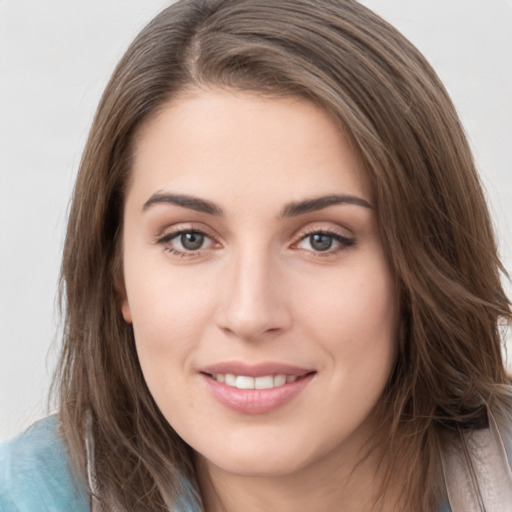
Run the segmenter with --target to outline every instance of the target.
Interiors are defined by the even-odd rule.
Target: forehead
[[[289,199],[303,199],[304,195],[320,195],[334,192],[359,194],[369,199],[371,195],[368,180],[361,159],[348,138],[333,119],[323,110],[310,101],[298,97],[272,98],[251,93],[210,89],[189,91],[164,105],[156,115],[141,127],[135,138],[131,189],[143,190],[146,195],[167,187],[186,193],[192,188],[194,193],[207,196],[236,188],[241,195],[250,192],[255,196],[278,190],[286,191]]]

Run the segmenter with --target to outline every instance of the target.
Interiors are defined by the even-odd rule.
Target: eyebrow
[[[364,199],[356,196],[341,194],[333,194],[291,203],[285,205],[279,216],[281,218],[292,217],[324,209],[331,206],[344,204],[360,206],[366,208],[372,209],[371,204]],[[151,206],[159,204],[171,204],[203,213],[216,216],[222,216],[223,212],[221,208],[214,203],[207,200],[188,195],[165,193],[158,192],[152,195],[143,205],[143,211],[147,211]]]
[[[356,196],[340,194],[334,194],[332,195],[323,196],[298,202],[292,202],[285,206],[280,215],[281,218],[287,217],[291,217],[320,210],[335,205],[344,205],[344,204],[360,206],[366,208],[373,209],[370,203],[364,199]]]
[[[152,206],[158,204],[173,204],[182,207],[194,210],[199,212],[217,216],[222,216],[223,214],[222,209],[210,201],[187,195],[179,194],[157,193],[151,196],[143,205],[143,211],[147,211]]]

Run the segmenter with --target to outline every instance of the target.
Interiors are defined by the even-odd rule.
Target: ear
[[[126,323],[131,324],[132,320],[131,312],[124,283],[124,279],[121,283],[117,282],[115,287],[117,295],[121,310],[122,315]]]
[[[119,298],[121,298],[121,309],[123,317],[126,323],[131,324],[132,322],[131,312],[127,297],[126,296],[126,292],[124,292],[124,296]]]
[[[114,282],[114,286],[118,301],[121,311],[123,317],[126,323],[131,324],[132,320],[131,312],[127,296],[125,283],[122,269],[122,265],[118,257],[117,260],[114,264],[113,273]]]

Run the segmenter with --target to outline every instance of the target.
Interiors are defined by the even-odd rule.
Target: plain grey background
[[[46,413],[46,395],[59,344],[55,294],[68,203],[81,152],[99,97],[114,66],[133,37],[169,1],[159,0],[89,0],[85,3],[62,0],[0,0],[0,439],[10,437]],[[375,10],[402,31],[428,58],[445,83],[458,109],[469,136],[488,196],[499,236],[501,253],[508,272],[512,271],[512,0],[367,0],[362,2]]]

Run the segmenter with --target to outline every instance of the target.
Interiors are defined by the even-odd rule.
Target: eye
[[[337,233],[333,232],[316,231],[307,234],[300,239],[296,246],[297,248],[319,253],[326,253],[331,254],[355,245],[355,240]]]
[[[189,229],[187,230],[181,230],[166,235],[159,239],[158,242],[163,245],[165,250],[175,255],[184,257],[197,255],[201,250],[209,248],[214,245],[214,241],[207,235],[203,231]]]
[[[201,233],[197,232],[186,232],[188,233],[183,233],[175,237],[180,243],[184,250],[190,251],[194,251],[198,250],[203,246],[205,239],[205,235]]]

